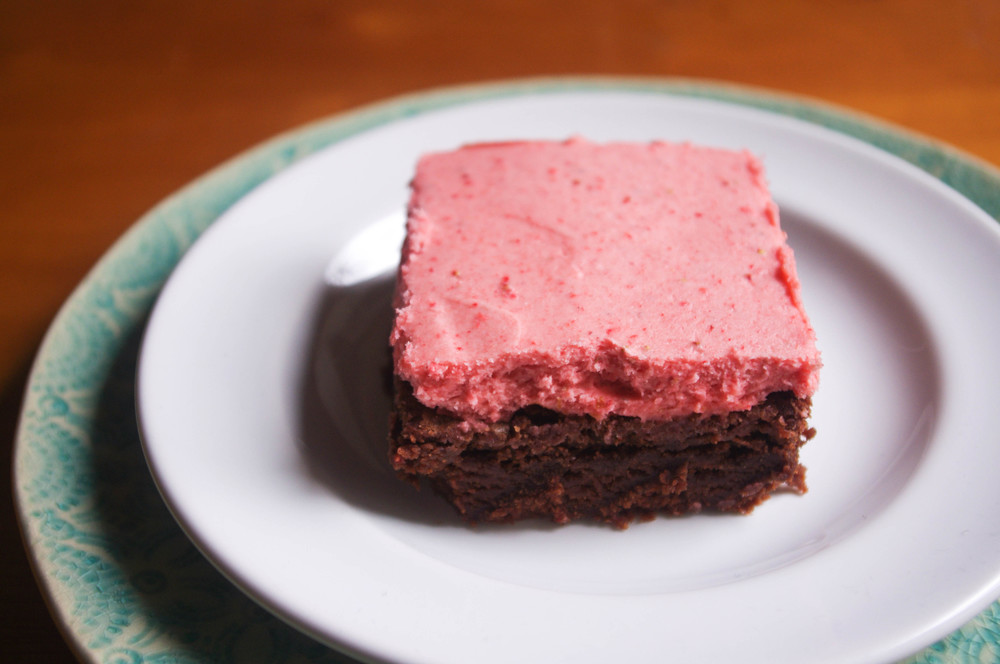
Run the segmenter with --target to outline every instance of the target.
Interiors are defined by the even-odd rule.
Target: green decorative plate
[[[858,139],[911,163],[967,197],[995,219],[1000,218],[1000,175],[992,167],[945,147],[858,115],[807,101],[749,89],[681,80],[546,79],[449,89],[401,98],[304,127],[259,146],[192,183],[147,214],[107,253],[65,304],[46,337],[30,377],[15,449],[15,493],[21,522],[37,577],[75,651],[87,661],[106,663],[173,662],[355,662],[287,625],[248,597],[217,570],[191,542],[164,503],[147,468],[136,423],[135,390],[136,363],[146,323],[159,292],[188,248],[216,219],[257,186],[311,154],[375,128],[475,102],[564,93],[632,93],[719,101],[803,120]],[[994,603],[964,626],[906,661],[968,663],[1000,660],[1000,604]]]

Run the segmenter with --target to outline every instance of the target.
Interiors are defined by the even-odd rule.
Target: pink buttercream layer
[[[416,397],[427,406],[443,408],[472,420],[495,421],[526,405],[536,404],[562,412],[603,417],[610,413],[650,419],[748,409],[771,392],[789,390],[802,397],[814,393],[821,364],[813,330],[803,309],[794,260],[766,185],[761,162],[748,153],[661,142],[596,144],[576,139],[563,142],[524,142],[476,145],[421,158],[414,178],[396,300],[397,310],[392,337],[396,373],[412,384]]]

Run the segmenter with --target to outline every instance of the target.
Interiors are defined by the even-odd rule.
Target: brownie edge
[[[460,516],[469,523],[508,522],[541,517],[560,523],[589,518],[623,528],[636,520],[648,520],[659,514],[681,515],[704,510],[747,514],[779,488],[805,493],[805,469],[798,461],[799,448],[816,433],[807,425],[812,400],[777,391],[749,410],[713,415],[691,415],[666,421],[645,421],[638,418],[612,415],[599,420],[587,415],[565,415],[538,407],[522,408],[507,420],[473,428],[450,413],[421,405],[406,382],[396,379],[390,435],[390,464],[400,476],[417,484],[423,480],[454,506]]]

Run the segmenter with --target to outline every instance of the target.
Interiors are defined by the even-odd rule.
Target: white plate
[[[989,216],[939,181],[864,143],[787,117],[715,101],[627,92],[558,92],[485,100],[429,112],[364,132],[304,160],[253,191],[214,224],[183,259],[158,300],[141,350],[137,396],[146,456],[166,501],[190,537],[225,574],[263,605],[317,638],[357,656],[407,662],[512,662],[606,661],[879,662],[904,657],[955,629],[1000,595],[1000,485],[993,476],[1000,465],[995,381],[1000,372],[1000,311],[991,292],[1000,279],[1000,234]],[[437,497],[398,482],[386,468],[384,376],[392,269],[396,261],[408,181],[418,154],[471,141],[575,135],[601,140],[680,140],[752,150],[762,157],[799,265],[806,305],[816,328],[825,364],[812,418],[820,434],[803,449],[810,490],[805,496],[777,495],[748,517],[716,516],[657,520],[622,532],[588,524],[466,528]]]

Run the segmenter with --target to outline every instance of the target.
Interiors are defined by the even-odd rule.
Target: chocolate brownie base
[[[397,381],[391,434],[391,465],[400,475],[412,481],[426,480],[469,522],[508,522],[541,516],[562,524],[575,519],[593,519],[624,527],[636,519],[645,520],[657,513],[677,515],[705,510],[748,513],[779,487],[805,493],[804,469],[798,462],[798,448],[815,434],[807,425],[811,402],[787,392],[774,393],[751,410],[710,416],[694,415],[660,423],[612,415],[600,421],[589,416],[564,415],[536,407],[521,409],[508,420],[490,425],[484,430],[471,428],[451,414],[421,405],[405,382]]]

